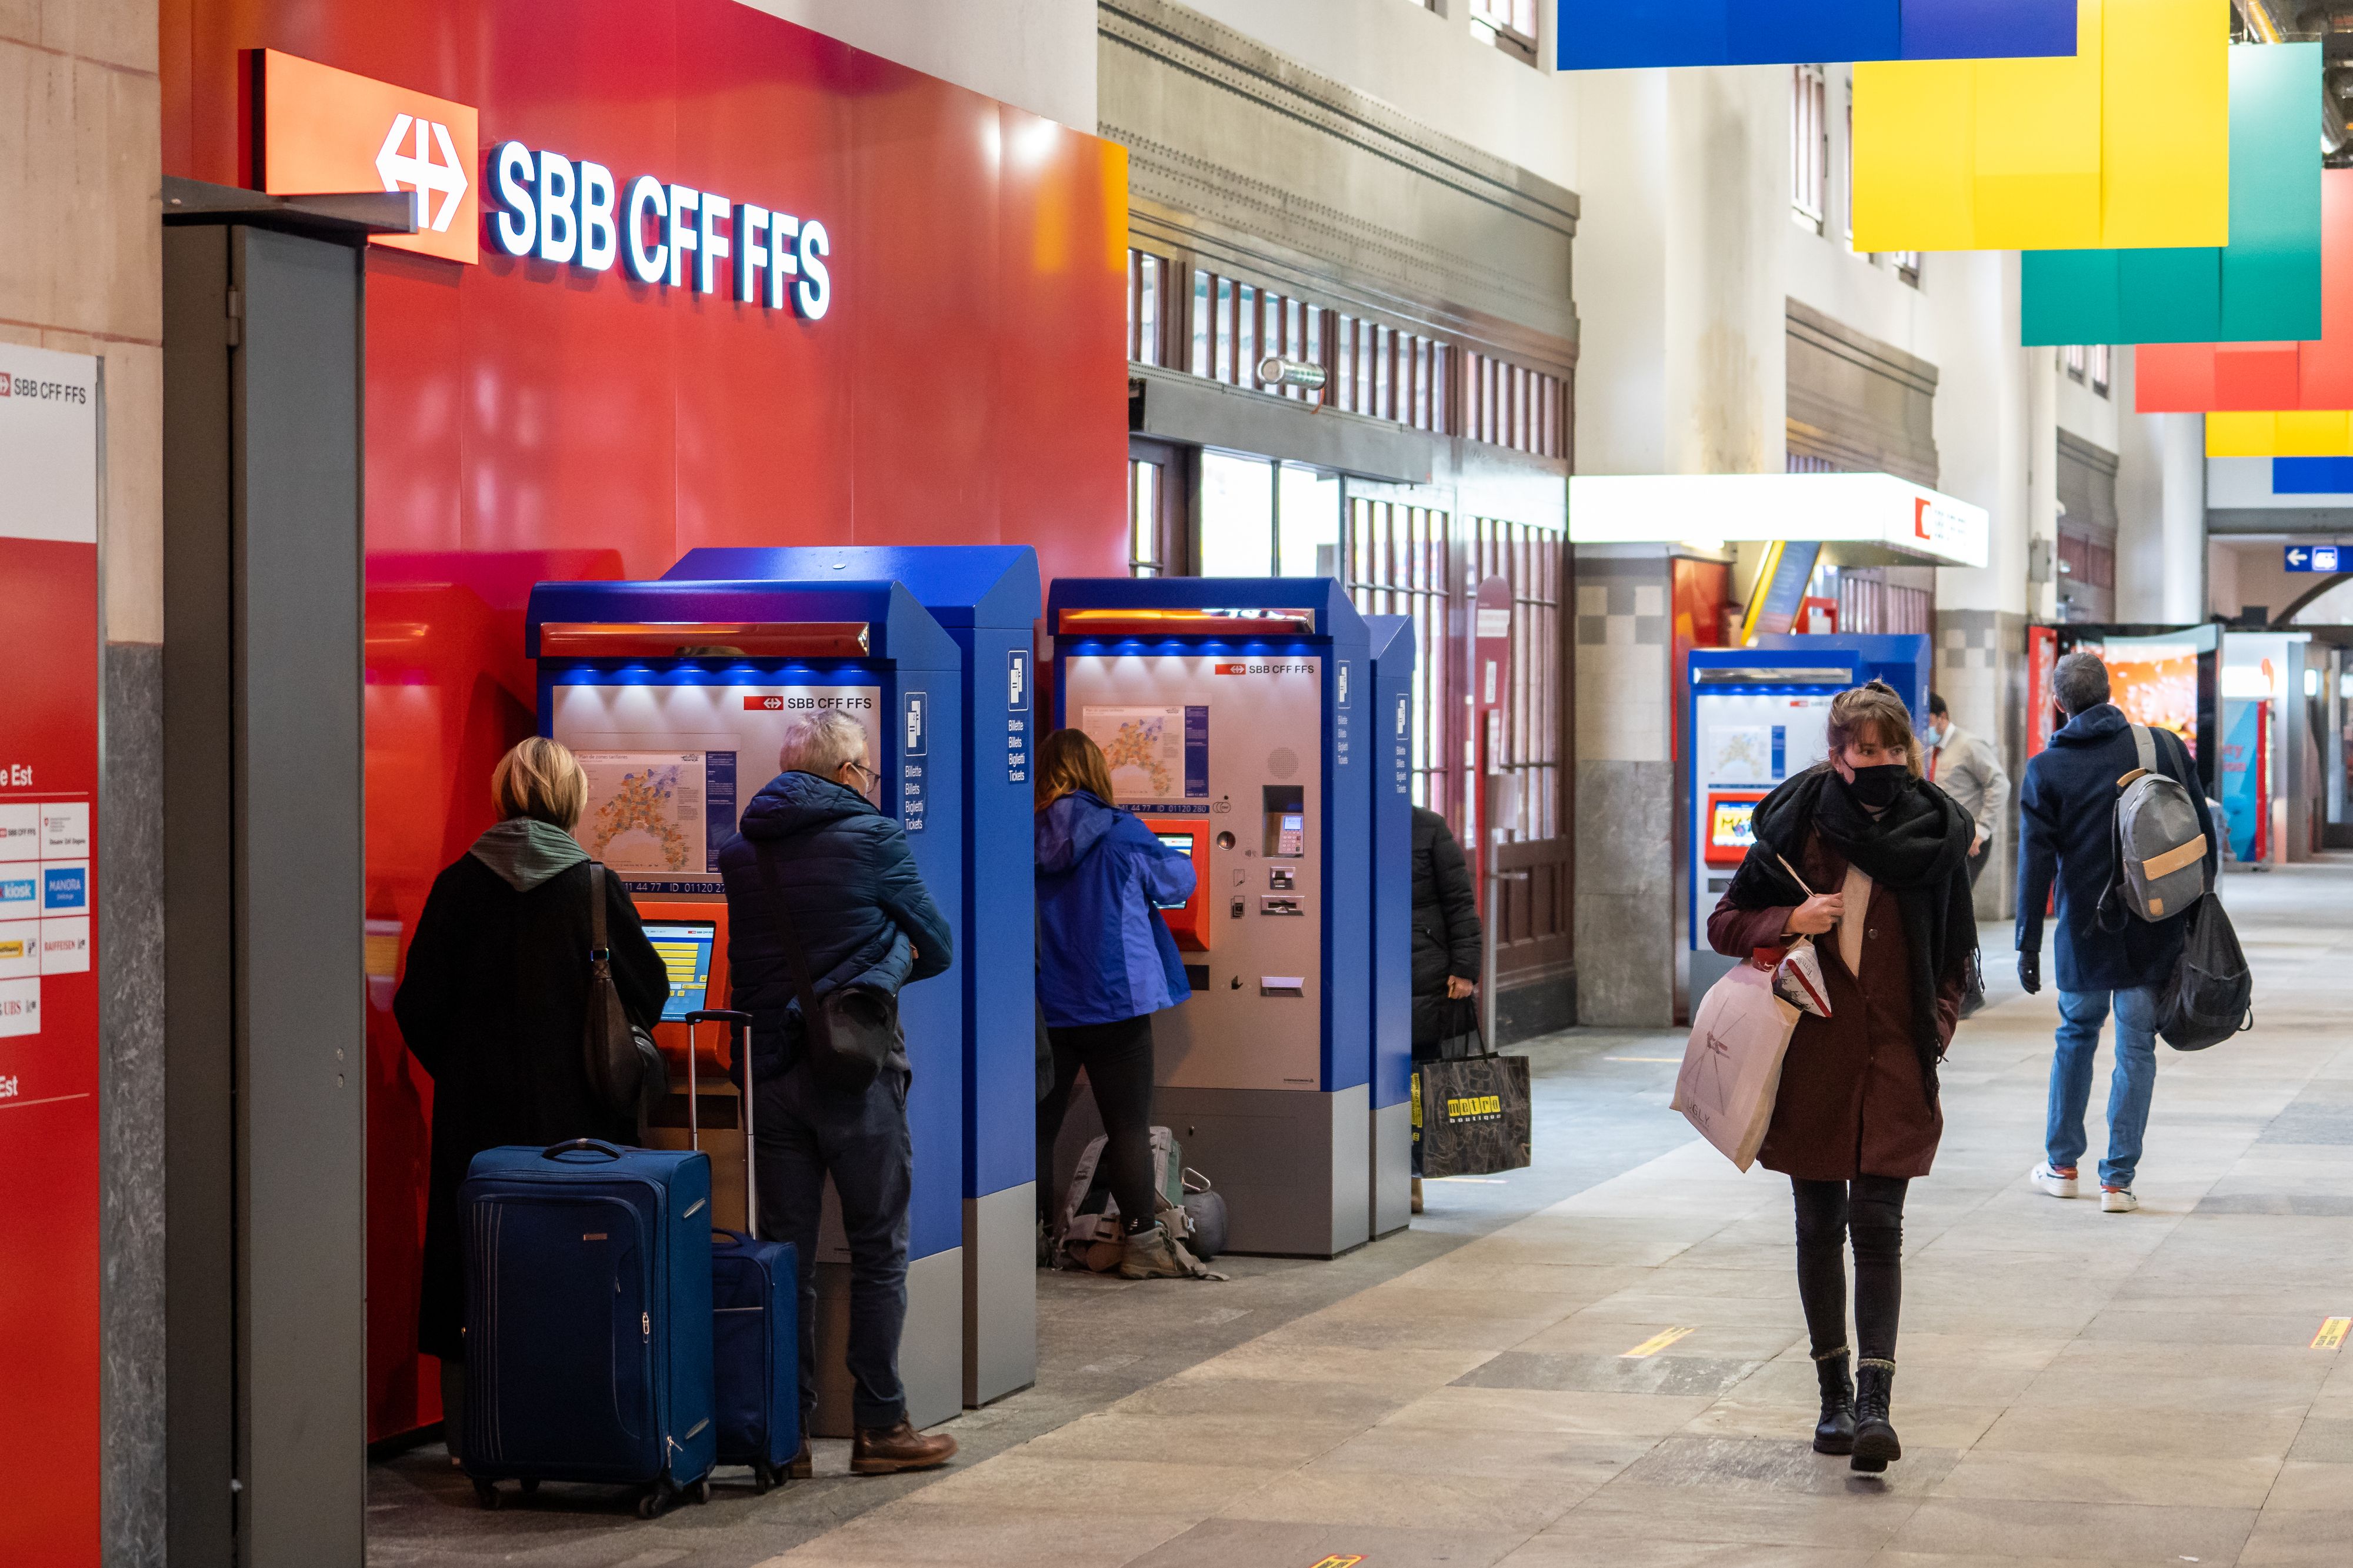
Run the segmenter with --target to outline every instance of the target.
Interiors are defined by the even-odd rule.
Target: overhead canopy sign
[[[375,190],[410,192],[417,202],[417,232],[408,236],[377,236],[372,242],[472,265],[479,260],[478,115],[474,108],[266,48],[258,52],[256,180],[261,190],[275,195],[341,194]]]
[[[1983,568],[1989,559],[1989,515],[1984,509],[1889,475],[1863,473],[1678,476],[1579,476],[1570,479],[1569,534],[1575,543],[1788,541],[1867,544],[1923,563]]]

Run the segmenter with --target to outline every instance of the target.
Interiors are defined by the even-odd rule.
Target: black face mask
[[[1898,763],[1875,766],[1854,768],[1852,781],[1845,783],[1849,792],[1860,805],[1873,810],[1884,809],[1894,804],[1909,777],[1908,766]]]

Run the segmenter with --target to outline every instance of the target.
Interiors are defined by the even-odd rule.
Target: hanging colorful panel
[[[1561,0],[1558,12],[1559,65],[1563,70],[1635,68],[1803,63],[1828,60],[1914,60],[2072,55],[2076,48],[2075,0],[1702,0],[1674,4],[1655,0]]]

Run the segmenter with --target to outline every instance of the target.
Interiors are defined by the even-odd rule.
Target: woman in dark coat
[[[1789,1044],[1760,1163],[1791,1178],[1795,1196],[1799,1288],[1823,1398],[1816,1451],[1852,1454],[1853,1469],[1876,1472],[1902,1455],[1888,1413],[1901,1297],[1901,1217],[1908,1180],[1928,1174],[1942,1131],[1936,1074],[1977,964],[1977,938],[1966,866],[1974,825],[1948,796],[1925,778],[1907,710],[1893,689],[1875,681],[1836,697],[1829,719],[1830,760],[1788,781],[1757,805],[1753,819],[1754,844],[1707,926],[1715,952],[1738,958],[1813,936],[1832,1016],[1801,1015]],[[1854,1262],[1858,1381],[1850,1382],[1844,1247],[1851,1234]]]
[[[1417,805],[1412,812],[1412,925],[1413,1055],[1417,1060],[1434,1059],[1442,1041],[1475,1028],[1476,1013],[1471,1003],[1480,978],[1483,934],[1472,878],[1461,848],[1440,814]]]
[[[464,1304],[458,1190],[474,1154],[488,1148],[589,1137],[624,1144],[638,1141],[634,1116],[600,1105],[589,1086],[583,1045],[592,940],[589,858],[571,835],[585,805],[586,777],[573,753],[553,740],[536,737],[519,743],[497,764],[491,788],[502,819],[437,878],[417,923],[393,1007],[406,1045],[435,1081],[417,1348],[440,1359],[449,1450],[456,1458],[463,1403]],[[651,1027],[668,994],[667,974],[617,878],[604,877],[611,975],[631,1021]]]

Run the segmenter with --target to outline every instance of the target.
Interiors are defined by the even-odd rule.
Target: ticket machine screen
[[[1194,858],[1197,847],[1196,836],[1191,832],[1164,832],[1155,833],[1155,837],[1167,848],[1190,859]],[[1180,899],[1173,901],[1155,901],[1155,908],[1162,910],[1182,910],[1192,900],[1188,899]]]
[[[716,927],[714,921],[648,922],[643,930],[667,969],[669,989],[660,1021],[678,1022],[690,1013],[706,1008]]]

